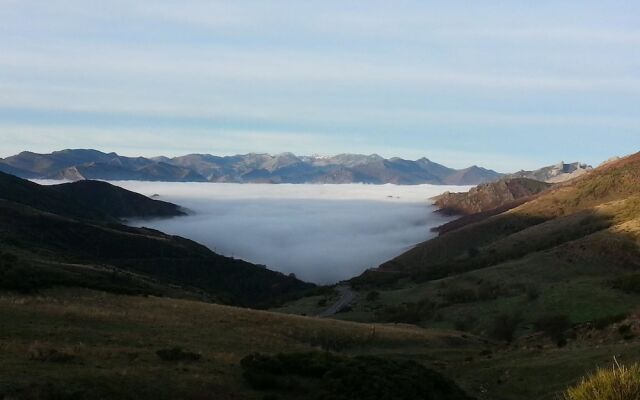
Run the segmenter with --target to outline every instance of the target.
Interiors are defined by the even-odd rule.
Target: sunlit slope
[[[621,245],[626,256],[634,258],[637,247],[631,245],[637,237],[634,221],[640,216],[640,155],[637,154],[599,168],[567,184],[562,185],[519,207],[475,224],[465,226],[422,244],[382,266],[380,270],[400,272],[421,280],[438,278],[464,271],[487,267],[510,260],[521,258],[532,253],[550,249],[588,236],[598,232],[603,233],[590,241],[613,243],[616,247]],[[591,247],[594,257],[602,253]]]
[[[454,327],[477,334],[491,336],[499,318],[514,318],[514,337],[522,337],[540,332],[535,323],[547,317],[566,319],[568,324],[581,324],[626,315],[640,306],[640,155],[634,155],[599,168],[572,182],[567,183],[519,207],[477,223],[464,226],[422,244],[375,270],[369,271],[351,282],[361,294],[348,312],[340,313],[337,318],[364,321],[401,321],[428,327]],[[368,302],[367,293],[377,291],[376,299]],[[288,305],[287,310],[295,310],[298,303]]]

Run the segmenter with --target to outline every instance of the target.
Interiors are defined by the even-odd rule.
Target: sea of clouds
[[[341,185],[185,183],[119,181],[114,184],[145,195],[159,195],[158,199],[173,202],[190,210],[190,216],[167,219],[129,221],[132,225],[149,227],[195,240],[224,255],[240,258],[286,273],[292,273],[304,280],[323,284],[332,283],[358,275],[368,268],[375,267],[434,235],[430,229],[446,222],[448,218],[435,213],[430,198],[445,191],[467,191],[469,187],[421,185],[413,186],[346,184]]]

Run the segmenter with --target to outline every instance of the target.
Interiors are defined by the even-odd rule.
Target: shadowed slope
[[[125,218],[166,217],[186,215],[177,205],[167,202],[151,199],[143,195],[129,191],[102,181],[93,181],[87,180],[50,186],[50,188],[75,200],[88,205],[105,213],[114,217]]]
[[[0,251],[19,255],[20,262],[9,263],[0,270],[6,288],[7,282],[14,282],[16,289],[33,290],[54,285],[78,286],[78,279],[65,281],[70,264],[79,264],[91,269],[91,274],[101,276],[85,281],[87,287],[110,288],[108,282],[115,276],[135,277],[134,282],[119,286],[121,290],[145,293],[150,292],[139,288],[155,280],[164,290],[154,289],[153,293],[172,293],[171,285],[178,285],[198,296],[228,303],[258,306],[269,304],[289,295],[296,294],[314,286],[293,278],[243,261],[221,256],[192,241],[145,228],[134,228],[119,224],[114,216],[132,215],[145,207],[149,208],[144,212],[164,213],[176,211],[177,206],[153,200],[101,182],[82,182],[53,187],[43,186],[4,174],[0,178]],[[45,266],[50,275],[38,274],[39,268]],[[94,203],[99,208],[90,208],[84,204]],[[66,271],[56,270],[56,264]],[[32,282],[25,288],[24,281]]]

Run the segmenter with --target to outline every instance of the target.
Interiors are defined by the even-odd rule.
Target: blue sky
[[[465,1],[182,1],[0,0],[0,157],[26,149],[41,152],[67,148],[95,148],[130,155],[176,155],[195,152],[221,154],[291,151],[300,154],[371,153],[409,158],[427,157],[456,168],[477,164],[504,171],[577,160],[596,164],[610,157],[640,151],[640,3],[633,1]]]

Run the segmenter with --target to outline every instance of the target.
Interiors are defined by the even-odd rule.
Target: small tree
[[[369,302],[373,302],[379,300],[380,296],[380,293],[377,291],[371,291],[367,293],[366,300]]]
[[[550,315],[538,319],[534,324],[535,329],[544,333],[559,345],[566,343],[565,338],[565,333],[571,326],[570,318],[566,315]]]
[[[515,333],[522,319],[519,314],[507,315],[509,314],[502,314],[494,318],[490,334],[494,339],[499,340],[505,341],[510,344],[514,339]]]

